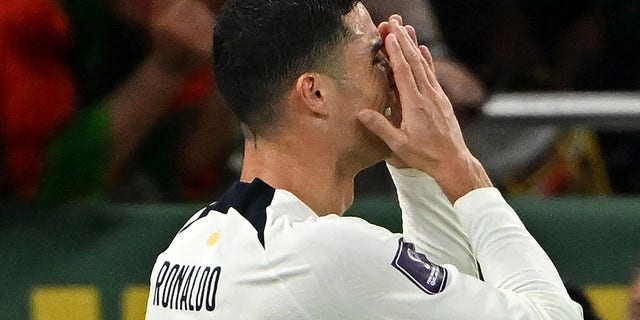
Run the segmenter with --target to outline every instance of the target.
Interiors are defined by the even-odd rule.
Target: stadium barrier
[[[558,91],[560,92],[539,92],[499,93],[492,95],[482,110],[483,120],[492,123],[496,123],[518,128],[530,126],[547,126],[552,125],[558,128],[571,128],[576,126],[610,131],[637,131],[640,118],[640,91],[616,92],[617,91],[589,92],[582,91],[576,92]]]
[[[157,254],[164,250],[180,227],[201,205],[119,205],[97,206],[76,204],[53,209],[19,208],[0,205],[0,280],[4,287],[0,294],[0,319],[67,320],[71,319],[94,320],[139,320],[144,318],[150,271]],[[584,287],[605,320],[622,319],[626,302],[626,288],[640,259],[640,198],[603,198],[560,198],[556,199],[516,198],[508,200],[519,214],[527,227],[553,259],[565,281]],[[396,232],[401,231],[400,210],[395,199],[358,199],[348,214],[358,216]]]

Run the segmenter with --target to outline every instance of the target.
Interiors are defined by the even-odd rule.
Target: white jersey
[[[425,174],[411,169],[400,170],[389,167],[397,189],[403,217],[403,234],[395,234],[358,218],[331,215],[319,217],[293,194],[285,190],[275,189],[258,179],[250,183],[236,183],[216,202],[195,214],[177,235],[167,250],[159,255],[152,273],[147,319],[229,319],[238,320],[278,319],[282,320],[319,319],[509,319],[552,319],[557,320],[582,319],[580,306],[571,301],[553,264],[497,190],[492,188],[478,189],[464,196],[452,207],[436,182]],[[484,281],[478,279],[477,260],[481,266]]]

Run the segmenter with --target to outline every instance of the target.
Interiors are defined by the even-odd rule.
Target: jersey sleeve
[[[454,205],[455,211],[470,238],[474,253],[481,265],[485,281],[500,289],[526,296],[539,309],[549,316],[549,319],[582,319],[582,311],[579,305],[572,302],[554,265],[551,260],[542,248],[527,230],[515,212],[506,202],[498,190],[494,188],[483,188],[471,192],[458,200]]]
[[[451,264],[439,265],[400,234],[394,234],[356,218],[323,217],[301,233],[301,238],[296,241],[297,251],[314,271],[286,282],[287,289],[304,309],[309,319],[471,319],[501,319],[508,320],[543,319],[582,319],[580,306],[570,300],[556,271],[548,257],[526,230],[517,217],[495,189],[480,189],[458,200],[454,208],[464,228],[469,231],[472,245],[487,276],[485,282],[463,273]],[[320,290],[309,295],[308,290]]]
[[[454,213],[454,208],[436,181],[427,174],[415,169],[398,169],[388,164],[389,170],[397,190],[398,199],[402,212],[403,232],[405,239],[413,243],[433,261],[439,264],[451,264],[456,266],[459,271],[477,277],[478,275],[477,262],[473,255],[467,234],[463,231],[461,223]]]

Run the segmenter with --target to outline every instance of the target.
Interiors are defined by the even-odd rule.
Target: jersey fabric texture
[[[395,234],[358,218],[333,215],[319,217],[292,193],[271,187],[257,178],[251,183],[237,182],[216,202],[196,213],[179,232],[167,250],[159,255],[150,279],[151,285],[146,319],[479,319],[582,319],[581,308],[570,300],[555,267],[496,189],[488,188],[473,191],[451,205],[435,180],[418,170],[389,167],[396,185],[403,218],[403,234]],[[478,261],[482,269],[484,281],[478,279]]]

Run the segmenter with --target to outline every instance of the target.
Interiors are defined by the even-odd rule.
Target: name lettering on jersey
[[[402,273],[424,292],[431,295],[441,293],[445,289],[447,281],[448,275],[447,269],[429,261],[425,255],[415,250],[414,244],[404,241],[402,237],[399,241],[398,249],[395,256],[392,265]]]
[[[161,267],[158,273],[153,290],[153,305],[169,309],[185,311],[200,311],[204,309],[212,312],[215,308],[215,301],[221,270],[221,266],[198,266],[174,264],[166,260]]]

